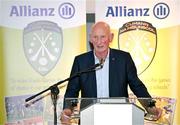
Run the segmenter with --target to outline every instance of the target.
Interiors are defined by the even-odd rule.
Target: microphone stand
[[[51,98],[53,103],[54,109],[54,125],[57,125],[57,113],[56,109],[57,101],[57,95],[59,94],[59,90],[58,85],[59,85],[76,77],[80,76],[82,74],[95,71],[98,69],[104,68],[103,67],[103,66],[101,62],[99,63],[94,65],[87,69],[76,73],[68,78],[64,79],[65,80],[60,81],[57,83],[42,91],[26,99],[25,98],[25,102],[27,102],[40,95],[49,90],[51,91]],[[97,68],[98,67],[100,68]]]

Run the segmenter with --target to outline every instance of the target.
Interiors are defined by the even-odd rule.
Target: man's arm
[[[154,118],[152,119],[156,120],[159,119],[162,113],[162,109],[156,107],[155,103],[156,103],[152,98],[148,91],[146,87],[143,83],[138,77],[137,75],[137,71],[134,63],[130,55],[129,53],[127,60],[127,72],[128,80],[130,87],[133,92],[138,98],[142,98],[143,99],[139,99],[139,101],[144,108],[145,108],[149,115],[150,113],[152,117],[154,114]]]

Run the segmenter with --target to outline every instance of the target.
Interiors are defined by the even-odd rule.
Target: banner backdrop
[[[95,15],[96,21],[104,21],[110,24],[112,28],[115,35],[114,41],[112,42],[111,46],[115,48],[130,52],[135,63],[137,68],[140,79],[144,82],[152,96],[157,97],[168,97],[177,99],[176,111],[175,113],[176,115],[174,123],[176,124],[180,124],[180,120],[178,119],[180,116],[179,110],[180,104],[178,100],[180,100],[180,96],[178,95],[180,78],[178,77],[180,73],[180,55],[179,57],[180,49],[180,13],[179,15],[180,1],[178,0],[172,0],[174,1],[166,0],[150,0],[146,1],[140,0],[118,0],[115,1],[111,0],[103,0],[105,1],[96,0]]]
[[[0,109],[0,124],[14,125],[15,124],[53,124],[53,107],[51,102],[49,93],[45,93],[41,100],[28,105],[24,105],[24,100],[29,97],[64,79],[68,77],[73,61],[74,56],[85,51],[87,46],[86,42],[86,1],[62,0],[0,0],[0,71],[0,107],[5,107]],[[180,59],[179,55],[180,51],[180,15],[178,14],[180,6],[180,0],[165,0],[161,1],[157,0],[150,0],[146,1],[140,0],[118,0],[95,0],[95,13],[96,21],[102,20],[110,24],[115,35],[114,41],[112,42],[111,47],[124,50],[130,52],[136,64],[140,79],[145,83],[152,96],[168,97],[177,99],[175,124],[180,124],[178,119],[180,115],[178,111],[180,106],[178,92],[180,88],[178,84],[180,81],[179,77],[180,69]],[[66,83],[61,85],[61,93],[57,101],[58,108],[62,106],[61,97],[64,93]],[[24,108],[25,106],[31,108]]]
[[[1,68],[0,77],[1,81],[0,82],[1,91],[0,98],[0,106],[5,108],[0,108],[0,125],[5,124],[6,121],[9,124],[16,124],[20,123],[24,124],[30,122],[42,124],[45,122],[52,122],[53,118],[49,118],[49,114],[54,114],[44,110],[52,105],[49,99],[51,97],[46,93],[48,97],[44,100],[38,102],[38,105],[34,106],[31,110],[24,109],[25,103],[24,105],[25,98],[29,97],[34,94],[43,90],[59,81],[69,77],[69,73],[75,56],[82,52],[86,51],[86,30],[85,26],[86,22],[86,5],[85,1],[63,0],[7,0],[0,0],[0,49],[1,59],[0,64]],[[61,91],[61,95],[63,95],[64,91]]]

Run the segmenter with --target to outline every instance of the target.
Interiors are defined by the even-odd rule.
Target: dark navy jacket
[[[138,97],[151,97],[147,90],[145,86],[138,77],[137,75],[137,71],[134,63],[129,53],[119,50],[114,49],[110,49],[109,62],[109,96],[112,97],[128,97],[128,85],[129,85],[134,94]],[[95,72],[90,72],[84,74],[69,81],[65,95],[65,98],[72,97],[78,97],[79,93],[80,89],[81,91],[81,97],[94,98],[98,97],[97,96],[96,77]],[[72,67],[71,76],[77,72],[84,70],[91,66],[95,65],[93,51],[88,52],[75,57],[75,59]]]

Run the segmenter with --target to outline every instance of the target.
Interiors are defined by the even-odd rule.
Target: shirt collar
[[[95,62],[99,62],[99,60],[95,53],[95,51],[93,51],[94,56],[95,60]],[[105,61],[107,59],[109,59],[110,48],[109,50],[108,48],[108,53],[106,59],[105,57]]]

